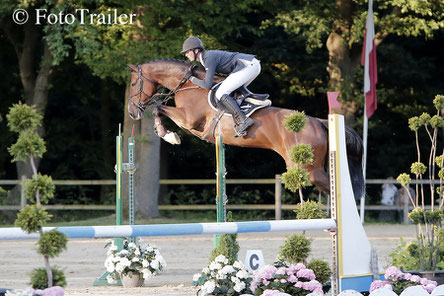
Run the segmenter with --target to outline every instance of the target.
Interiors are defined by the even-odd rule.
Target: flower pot
[[[139,287],[143,286],[144,282],[144,281],[143,277],[141,273],[131,271],[126,274],[121,274],[121,281],[123,286],[126,287]]]

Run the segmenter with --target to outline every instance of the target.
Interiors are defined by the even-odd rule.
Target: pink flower
[[[294,267],[296,271],[304,269],[306,269],[306,267],[303,263],[299,263],[294,266]]]
[[[298,283],[297,281],[294,285],[294,287],[303,289],[303,282],[298,281]]]
[[[273,290],[267,289],[260,295],[263,296],[269,296],[281,293],[279,290]]]
[[[269,285],[270,283],[271,282],[266,279],[263,279],[262,282],[264,285]]]
[[[403,277],[403,273],[396,268],[397,267],[392,266],[388,268],[387,269],[385,275],[385,279],[390,279],[397,280]]]
[[[275,274],[280,275],[285,275],[287,272],[285,267],[280,267],[275,273]]]
[[[370,288],[370,293],[377,289],[388,286],[390,286],[391,291],[392,289],[390,282],[386,281],[376,280],[377,281],[372,282]]]
[[[415,282],[420,283],[421,279],[420,277],[416,275],[412,275],[411,279],[409,280]]]
[[[314,280],[316,278],[314,273],[313,270],[309,269],[302,269],[297,272],[297,277],[302,278],[300,277],[305,278],[309,280]]]
[[[319,282],[315,280],[312,280],[308,282],[303,282],[303,289],[307,290],[312,291],[319,289],[323,290],[322,289],[322,285]]]
[[[284,279],[282,279],[281,278],[280,283],[286,283],[288,281]]]
[[[408,273],[404,273],[404,279],[406,280],[410,280],[412,276],[412,274]]]
[[[424,286],[422,286],[428,293],[432,293],[433,291],[436,287],[436,285],[430,283]]]
[[[287,279],[288,282],[295,283],[299,280],[298,279],[296,276],[292,275],[290,275]]]

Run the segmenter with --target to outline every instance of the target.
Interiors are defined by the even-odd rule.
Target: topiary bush
[[[298,263],[306,263],[307,258],[311,250],[311,245],[312,239],[307,239],[304,234],[297,235],[299,234],[293,234],[287,238],[283,246],[280,246],[280,250],[278,254],[278,260],[284,260],[284,261],[294,265]]]
[[[37,268],[32,271],[31,276],[31,281],[30,283],[33,289],[44,289],[48,288],[48,282],[47,273],[45,268]],[[66,279],[64,274],[63,271],[56,266],[55,265],[52,269],[53,281],[53,285],[56,286],[65,287],[66,285]]]
[[[231,265],[236,261],[237,261],[239,249],[240,249],[239,245],[237,241],[237,233],[232,234],[222,234],[220,237],[218,246],[212,250],[209,261],[211,263],[216,257],[220,255],[224,255],[228,260],[228,264]],[[230,210],[227,214],[227,222],[235,222],[232,218],[232,213]]]
[[[316,276],[316,280],[317,280],[322,284],[328,283],[332,274],[332,270],[330,269],[329,264],[325,261],[318,259],[313,259],[307,264],[307,268],[313,270]]]

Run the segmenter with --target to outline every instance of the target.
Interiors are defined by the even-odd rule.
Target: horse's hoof
[[[176,145],[181,144],[181,141],[179,136],[174,132],[168,131],[164,137],[163,138],[165,141],[171,144]]]

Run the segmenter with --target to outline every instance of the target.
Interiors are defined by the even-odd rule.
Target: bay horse
[[[184,78],[185,73],[191,69],[194,75],[201,79],[205,78],[205,71],[200,68],[194,70],[191,63],[179,60],[167,59],[159,59],[140,65],[128,65],[132,70],[130,87],[127,107],[131,118],[137,120],[143,118],[146,107],[150,105],[154,105],[155,126],[158,135],[169,142],[180,143],[177,134],[164,130],[159,116],[164,115],[168,117],[182,129],[204,140],[214,143],[214,119],[217,113],[209,104],[207,98],[209,91],[198,87]],[[232,116],[223,116],[219,118],[224,144],[238,146],[270,149],[278,153],[284,160],[288,168],[295,165],[290,158],[289,153],[293,145],[302,143],[311,145],[314,155],[313,164],[303,167],[308,170],[311,183],[325,192],[329,192],[329,176],[326,170],[328,155],[328,120],[307,116],[307,122],[301,133],[288,132],[282,122],[285,117],[291,114],[294,110],[269,106],[259,110],[250,116],[256,121],[248,130],[248,134],[244,137],[235,137]],[[359,200],[364,193],[364,183],[362,167],[362,140],[353,129],[346,127],[346,143],[349,169],[355,198]],[[168,99],[174,94],[175,107],[165,105],[165,100],[158,100],[161,95],[156,91],[161,87],[169,89]],[[215,82],[222,81],[224,78],[217,76]]]

